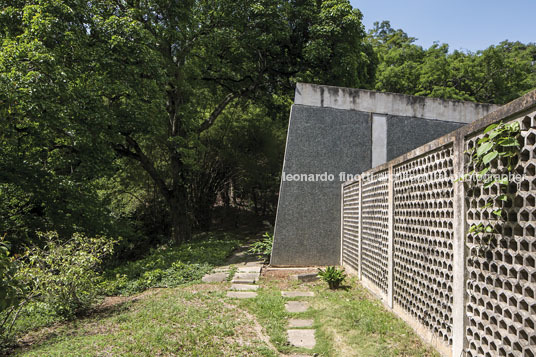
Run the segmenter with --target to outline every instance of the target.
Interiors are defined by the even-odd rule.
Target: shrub
[[[263,236],[262,240],[254,243],[250,246],[249,253],[257,255],[261,258],[268,260],[272,252],[273,240],[274,238],[272,233],[266,232]]]
[[[98,294],[98,284],[100,280],[99,270],[103,257],[112,253],[114,241],[104,237],[89,238],[76,232],[66,244],[59,241],[57,233],[53,232],[38,234],[44,243],[44,247],[34,247],[28,250],[17,272],[17,278],[26,286],[31,287],[32,293],[39,300],[47,304],[58,316],[69,317],[84,312],[95,302]]]
[[[346,276],[343,269],[339,269],[333,266],[328,266],[325,270],[319,269],[318,276],[322,278],[326,282],[328,283],[330,289],[337,289],[341,283],[345,280]]]
[[[239,245],[239,241],[225,234],[222,238],[212,236],[201,241],[189,242],[177,247],[168,247],[164,246],[154,250],[147,256],[141,259],[123,264],[107,271],[105,280],[100,285],[101,292],[107,295],[128,295],[139,292],[152,287],[175,287],[179,285],[199,280],[216,265],[224,263],[227,256]]]
[[[10,256],[9,245],[3,236],[0,240],[0,346],[5,346],[10,338],[11,329],[20,311],[24,304],[26,294],[24,287],[16,280],[16,275],[18,263],[16,259]],[[0,348],[0,353],[2,352]]]

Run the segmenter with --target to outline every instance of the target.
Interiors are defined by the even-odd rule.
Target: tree
[[[360,13],[352,8],[347,0],[314,1],[310,0],[223,0],[147,1],[105,0],[88,2],[77,0],[43,0],[39,1],[2,1],[2,55],[0,66],[2,108],[12,130],[5,137],[5,145],[20,154],[16,142],[23,139],[35,154],[28,160],[41,171],[45,166],[52,176],[77,184],[97,179],[102,172],[114,172],[121,157],[136,162],[152,180],[165,201],[170,215],[173,241],[179,243],[190,238],[192,214],[188,183],[197,164],[201,140],[229,105],[288,92],[296,79],[365,87],[372,85],[374,61],[370,59],[371,47],[363,42],[364,35]],[[38,184],[46,190],[50,183]],[[51,169],[48,161],[56,163]]]
[[[459,51],[449,52],[449,45],[437,43],[426,49],[414,44],[415,40],[400,29],[396,30],[391,27],[389,22],[385,21],[380,24],[376,22],[373,29],[369,33],[369,41],[373,45],[379,60],[376,76],[375,90],[434,97],[446,99],[466,100],[499,104],[503,104],[516,98],[536,87],[536,45],[505,41],[497,45],[475,53]]]

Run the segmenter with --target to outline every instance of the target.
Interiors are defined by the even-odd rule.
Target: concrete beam
[[[476,118],[480,118],[500,107],[496,105],[468,102],[467,101],[447,100],[442,99],[372,91],[360,89],[347,88],[301,83],[297,83],[295,95],[295,103],[309,106],[361,111],[389,115],[440,120],[467,123],[473,122]]]

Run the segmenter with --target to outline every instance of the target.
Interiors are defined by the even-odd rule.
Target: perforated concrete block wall
[[[452,145],[448,145],[395,167],[394,186],[394,302],[401,306],[404,310],[447,344],[451,344],[452,334],[453,272],[453,185],[450,179],[453,174],[453,152]]]
[[[467,356],[536,356],[536,238],[535,234],[536,220],[536,177],[535,173],[536,157],[536,113],[530,113],[514,120],[520,123],[522,145],[515,171],[523,177],[520,182],[510,184],[507,191],[513,202],[503,209],[503,220],[495,220],[492,211],[502,206],[497,197],[501,188],[496,184],[487,188],[482,186],[472,187],[468,186],[466,190],[467,223],[471,225],[480,223],[493,225],[495,232],[491,234],[468,234],[466,243],[469,250],[467,261],[467,285],[468,297],[466,311],[468,316],[467,333],[468,344]],[[466,149],[473,148],[484,133],[480,132],[466,140]],[[506,162],[494,161],[491,166],[499,172],[506,172]],[[470,170],[474,169],[467,154],[465,159]],[[493,202],[493,206],[486,208],[487,201]]]
[[[359,239],[360,229],[360,182],[354,182],[345,189],[342,196],[343,198],[343,228],[342,226],[343,238],[342,242],[343,250],[342,261],[353,269],[358,273],[360,249]]]
[[[379,297],[390,308],[412,326],[421,337],[432,344],[445,356],[499,356],[534,357],[536,353],[536,90],[478,121],[364,173],[359,179],[345,183],[342,188],[342,240],[341,263],[351,271],[358,273],[364,285]],[[484,135],[485,128],[494,123],[508,123],[519,122],[521,131],[519,137],[520,146],[514,169],[520,181],[513,180],[505,190],[497,184],[489,186],[456,180],[474,169],[468,153]],[[491,234],[469,234],[469,228],[480,223],[492,226]],[[492,173],[507,173],[505,160],[492,163]],[[498,220],[492,212],[501,206],[504,211]],[[510,197],[504,204],[497,197],[504,192]]]
[[[380,289],[383,294],[387,294],[388,280],[388,191],[388,176],[386,171],[373,174],[369,180],[363,180],[362,185],[362,229],[360,241],[362,245],[361,262],[362,275]]]

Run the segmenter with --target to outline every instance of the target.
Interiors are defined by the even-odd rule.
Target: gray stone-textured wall
[[[422,338],[434,345],[443,356],[535,356],[536,350],[536,90],[475,122],[364,173],[359,179],[343,184],[341,264],[350,272],[357,274],[364,285],[383,300],[385,304],[412,326]],[[487,126],[501,121],[517,121],[521,126],[519,159],[514,171],[523,178],[508,187],[509,203],[504,205],[504,219],[494,220],[493,207],[485,207],[487,199],[495,200],[499,187],[474,186],[455,180],[472,170],[466,150],[475,146]],[[494,227],[490,246],[490,235],[468,234],[468,227],[479,223]],[[380,187],[371,198],[365,194],[365,187]],[[492,162],[495,171],[505,172],[502,162]],[[381,267],[376,274],[366,274],[370,266]],[[382,174],[388,172],[387,184]]]
[[[371,156],[371,124],[369,114],[363,112],[294,105],[292,108],[283,171],[283,175],[304,174],[333,174],[334,181],[294,181],[282,180],[277,215],[275,237],[271,265],[295,265],[300,266],[337,264],[340,252],[338,241],[340,226],[340,182],[339,173],[344,172],[356,174],[370,168]]]
[[[418,118],[397,116],[388,116],[387,137],[388,146],[387,147],[387,160],[391,160],[429,142],[445,134],[454,131],[465,124],[451,121],[434,120]],[[480,117],[474,117],[475,120]]]
[[[348,179],[339,175],[344,174],[356,175],[458,128],[492,110],[495,106],[455,101],[444,101],[432,98],[425,98],[353,89],[305,84],[297,84],[295,103],[291,111],[275,228],[275,236],[271,264],[278,266],[338,265],[340,257],[340,184]],[[332,180],[298,181],[288,181],[286,176],[299,174],[332,174]]]

